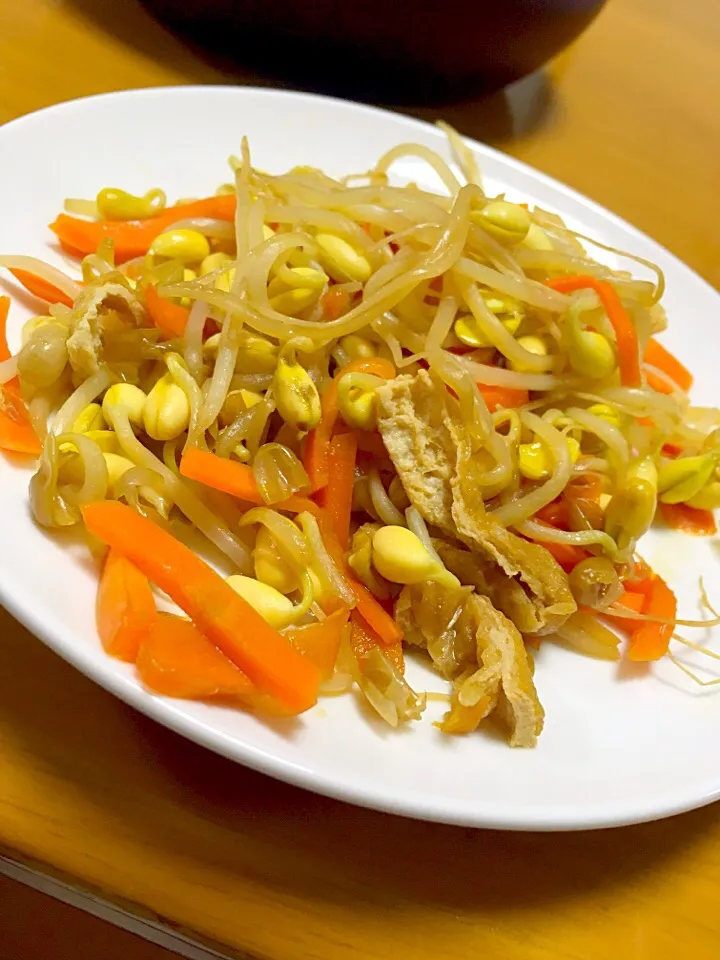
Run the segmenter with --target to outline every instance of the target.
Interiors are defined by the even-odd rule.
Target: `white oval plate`
[[[104,655],[94,627],[96,578],[86,555],[67,537],[49,536],[30,521],[27,493],[29,469],[0,457],[0,519],[4,548],[0,553],[0,600],[57,653],[114,694],[186,737],[269,775],[344,800],[413,817],[476,826],[524,829],[571,829],[625,824],[676,813],[720,798],[720,701],[711,688],[697,688],[670,663],[634,670],[591,660],[545,643],[537,659],[537,687],[547,713],[546,727],[535,750],[515,750],[484,732],[462,738],[443,737],[431,722],[442,714],[442,705],[431,704],[422,723],[396,733],[367,715],[350,696],[326,700],[296,722],[271,724],[232,709],[153,697],[140,686],[132,668]],[[0,129],[0,253],[29,253],[66,266],[46,226],[69,196],[91,197],[106,184],[140,192],[160,184],[171,198],[204,195],[228,179],[226,159],[248,135],[255,165],[278,173],[296,164],[313,164],[335,175],[368,169],[382,152],[401,141],[419,141],[446,155],[445,137],[431,126],[375,109],[315,96],[255,89],[205,87],[136,91],[74,101],[25,117]],[[613,215],[559,183],[485,146],[475,144],[489,189],[554,210],[590,235],[658,262],[667,273],[668,344],[696,375],[697,402],[718,403],[716,360],[720,344],[716,323],[720,308],[719,295],[667,251]],[[704,573],[711,596],[720,594],[716,544],[675,534],[653,533],[643,544],[644,555],[674,586],[686,617],[698,614],[698,575]],[[17,349],[21,324],[36,303],[17,298],[11,313],[10,346]],[[421,688],[442,689],[441,681],[422,666],[410,664],[409,679]],[[435,187],[421,163],[407,162],[396,172],[401,177]]]

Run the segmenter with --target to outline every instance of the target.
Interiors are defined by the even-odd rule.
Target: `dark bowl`
[[[295,84],[345,96],[396,103],[409,99],[431,101],[480,89],[495,90],[535,70],[577,37],[594,18],[606,0],[448,0],[433,4],[407,0],[277,0],[143,0],[148,8],[157,16],[199,46],[232,58],[238,65]]]

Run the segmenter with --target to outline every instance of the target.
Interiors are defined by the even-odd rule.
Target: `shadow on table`
[[[6,665],[0,675],[0,740],[16,742],[38,768],[50,771],[61,789],[84,798],[108,824],[115,823],[128,843],[160,855],[169,865],[196,861],[214,870],[250,878],[303,900],[311,897],[335,903],[355,902],[378,913],[434,904],[475,917],[486,909],[509,911],[560,904],[582,895],[621,890],[637,876],[663,867],[718,825],[720,804],[666,821],[607,831],[554,834],[495,832],[422,823],[349,806],[280,783],[221,758],[185,740],[123,705],[56,657],[0,610],[0,660]],[[119,773],[133,770],[132,779],[114,776],[114,757],[119,760]]]
[[[220,30],[204,37],[197,31],[180,33],[162,24],[150,14],[139,0],[68,0],[74,9],[96,27],[110,33],[117,40],[136,49],[146,57],[160,60],[183,74],[188,82],[251,85],[304,89],[334,95],[347,96],[349,91],[339,89],[333,84],[332,75],[327,78],[303,78],[296,72],[291,75],[271,72],[266,55],[258,51],[258,44],[244,44],[240,54],[237,43],[230,49]],[[550,120],[553,115],[555,92],[545,71],[539,71],[502,90],[484,95],[480,92],[455,96],[429,102],[430,90],[424,96],[398,103],[381,88],[365,98],[368,102],[385,105],[432,122],[439,117],[455,125],[464,133],[482,141],[499,145],[527,135]],[[392,82],[387,82],[387,89],[392,89]]]

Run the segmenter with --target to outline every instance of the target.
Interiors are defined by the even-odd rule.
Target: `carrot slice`
[[[86,221],[61,213],[50,226],[65,248],[80,256],[94,253],[103,239],[108,238],[113,239],[116,264],[141,256],[147,252],[154,239],[177,221],[193,217],[205,217],[233,221],[235,215],[236,199],[234,195],[208,198],[168,208],[160,215],[141,221]]]
[[[588,500],[596,502],[598,501],[603,491],[602,483],[597,474],[580,474],[570,480],[563,492],[565,497],[569,500]]]
[[[551,542],[542,542],[538,541],[539,545],[543,546],[557,561],[563,569],[567,572],[571,571],[575,566],[583,560],[588,558],[591,555],[584,549],[571,544],[567,544]]]
[[[0,362],[10,359],[11,355],[7,341],[7,322],[9,314],[10,304],[10,298],[6,296],[0,296]]]
[[[629,659],[633,661],[656,661],[666,654],[674,629],[674,623],[660,623],[646,622],[636,627],[630,636]],[[675,621],[677,614],[677,601],[675,595],[662,578],[653,573],[650,583],[650,588],[641,612],[649,616]]]
[[[121,554],[111,549],[105,562],[98,589],[96,612],[97,627],[101,642],[107,653],[121,660],[132,662],[136,660],[141,642],[152,626],[156,616],[156,607],[149,581],[134,565]]]
[[[575,565],[590,556],[589,552],[583,548],[572,544],[560,543],[548,541],[536,541],[542,546],[552,555],[563,568],[567,572],[573,569]],[[554,524],[542,519],[536,519],[536,522],[543,526],[550,528],[554,528]]]
[[[326,510],[310,499],[299,497],[294,497],[274,505],[274,509],[297,513],[306,511],[312,514],[317,520],[324,546],[355,597],[356,604],[354,609],[364,620],[367,626],[375,631],[383,644],[388,646],[401,640],[403,635],[397,624],[368,589],[354,577],[347,565],[342,545],[336,536],[332,519]]]
[[[357,452],[357,440],[354,433],[342,433],[333,438],[329,446],[329,456],[328,460],[329,472],[328,484],[324,491],[324,507],[331,516],[335,534],[343,549],[347,550],[348,545],[355,473],[355,464]]]
[[[350,612],[347,607],[340,607],[323,621],[293,628],[285,631],[284,635],[295,648],[317,666],[323,679],[327,679],[332,675],[338,655],[343,629],[347,623]]]
[[[626,589],[622,595],[616,600],[614,606],[619,609],[614,610],[612,607],[604,609],[601,614],[603,617],[612,621],[614,626],[620,629],[631,632],[638,626],[638,622],[634,620],[622,616],[623,609],[637,613],[642,613],[646,598],[643,593],[631,591]]]
[[[25,405],[17,393],[17,381],[13,380],[7,384],[0,386],[0,449],[11,452],[34,455],[39,455],[42,450],[42,446],[30,423]]]
[[[616,603],[620,604],[633,612],[642,613],[646,597],[644,593],[631,590],[625,589],[624,593],[617,599]]]
[[[251,467],[245,464],[220,457],[213,453],[195,448],[190,448],[183,454],[180,464],[180,472],[182,476],[254,504],[264,504]]]
[[[514,388],[478,384],[481,393],[490,412],[494,412],[499,408],[507,409],[522,406],[529,402],[529,395],[527,390]]]
[[[324,510],[318,510],[316,515],[324,545],[338,568],[343,574],[356,599],[355,610],[379,637],[382,643],[389,646],[401,640],[402,633],[393,617],[388,614],[369,590],[349,572],[342,547],[335,534],[331,518]]]
[[[626,386],[639,386],[641,382],[639,355],[639,346],[636,331],[630,316],[625,309],[615,288],[608,282],[589,275],[559,277],[549,281],[547,285],[559,292],[568,293],[587,288],[593,289],[597,293],[615,333],[621,382]]]
[[[321,398],[322,416],[320,424],[309,432],[304,442],[303,457],[304,465],[310,479],[312,493],[327,485],[329,474],[329,445],[339,413],[338,404],[338,380],[348,372],[361,372],[374,374],[385,379],[394,379],[396,372],[394,365],[386,359],[376,357],[352,361],[338,371],[325,389]]]
[[[146,687],[162,695],[187,699],[209,699],[215,697],[236,697],[246,702],[257,692],[253,684],[243,672],[230,660],[190,621],[165,613],[159,613],[140,645],[136,663],[139,674]]]
[[[660,502],[659,511],[664,522],[670,527],[697,536],[708,536],[717,534],[717,525],[712,511],[694,508],[682,503],[674,504],[668,504]]]
[[[88,530],[125,556],[187,613],[205,635],[248,676],[258,689],[269,694],[290,710],[300,713],[316,703],[320,678],[319,670],[300,654],[208,565],[174,537],[126,505],[116,501],[103,501],[86,505],[81,511]]]
[[[324,318],[331,321],[337,319],[346,312],[350,304],[351,299],[349,294],[345,290],[332,287],[321,297],[321,304]]]
[[[645,374],[647,385],[656,392],[666,395],[672,394],[673,390],[672,386],[659,376],[652,371],[646,369]]]
[[[158,329],[170,336],[180,337],[184,335],[190,312],[187,308],[175,303],[169,299],[161,297],[153,284],[148,284],[145,291],[146,306],[151,319]]]
[[[645,351],[644,362],[660,370],[668,376],[685,392],[689,391],[693,383],[693,376],[687,368],[655,338],[650,338]],[[660,392],[667,393],[671,392],[670,388],[662,381],[653,375],[647,374],[648,384],[651,377],[663,386],[659,388],[653,385],[653,389],[660,389]]]
[[[12,355],[7,342],[7,321],[9,316],[10,302],[10,298],[3,295],[0,299],[0,362],[9,359]],[[19,400],[20,396],[20,384],[17,376],[0,386],[0,410],[3,406],[2,401],[3,392],[6,392]]]
[[[568,504],[563,500],[559,499],[551,502],[537,511],[533,518],[547,525],[559,529],[568,529],[570,516]]]
[[[403,673],[405,669],[404,654],[401,640],[396,640],[389,644],[383,642],[376,632],[369,627],[359,613],[353,612],[351,616],[352,631],[350,641],[353,652],[358,659],[375,647],[379,647],[384,655]]]
[[[356,437],[358,454],[362,454],[375,460],[386,460],[390,458],[381,436],[378,432],[370,432],[361,430],[354,431]]]
[[[41,299],[51,304],[60,303],[72,308],[73,302],[71,297],[52,284],[41,278],[27,271],[19,269],[10,269],[10,271],[22,286],[31,293]]]

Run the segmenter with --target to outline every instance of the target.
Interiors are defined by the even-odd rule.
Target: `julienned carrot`
[[[549,281],[547,285],[561,293],[568,293],[587,288],[593,289],[597,293],[615,333],[621,382],[626,386],[639,386],[641,382],[639,347],[636,330],[615,289],[609,282],[589,275],[559,277]]]
[[[563,496],[569,500],[589,500],[594,502],[598,501],[603,491],[602,483],[598,475],[589,473],[580,474],[570,480],[563,492]]]
[[[374,374],[385,379],[393,379],[396,375],[395,367],[390,361],[377,357],[352,361],[337,372],[325,389],[321,398],[322,416],[320,424],[308,433],[304,443],[303,462],[311,483],[311,490],[314,492],[326,486],[328,481],[328,463],[329,445],[339,413],[338,406],[338,380],[348,372],[361,372]]]
[[[264,504],[251,467],[245,464],[220,457],[210,452],[190,447],[182,456],[179,469],[182,476],[254,504]]]
[[[17,381],[12,381],[0,387],[0,449],[11,452],[34,455],[39,455],[42,450],[42,446],[30,423],[25,405],[13,385]]]
[[[350,612],[347,607],[342,606],[322,621],[286,630],[284,635],[295,648],[317,666],[324,680],[332,675],[338,655],[343,629],[347,623]]]
[[[685,392],[689,391],[693,383],[693,376],[687,368],[656,339],[650,338],[645,351],[644,362],[660,370],[668,376]],[[659,381],[662,385],[660,392],[669,393],[670,389],[663,381]],[[647,373],[648,383],[650,383],[650,375]]]
[[[529,398],[528,391],[523,389],[512,388],[486,385],[479,385],[479,389],[490,412],[494,412],[499,408],[503,408],[507,409],[522,406],[528,402]]]
[[[637,621],[627,617],[623,616],[625,610],[637,613],[642,613],[646,598],[642,593],[630,591],[626,589],[622,595],[615,602],[614,607],[604,609],[601,613],[603,617],[612,621],[614,626],[631,633],[638,625]]]
[[[148,284],[145,291],[146,304],[149,315],[156,327],[169,336],[180,337],[184,335],[190,312],[187,308],[175,303],[169,299],[161,297],[153,284]]]
[[[156,237],[178,221],[193,217],[203,217],[232,221],[235,215],[236,199],[234,195],[208,198],[168,208],[160,215],[141,221],[88,221],[60,214],[50,227],[64,246],[80,256],[95,252],[103,239],[110,238],[114,244],[115,263],[119,263],[144,255]]]
[[[0,362],[9,359],[12,355],[7,342],[7,323],[9,315],[10,303],[10,298],[3,295],[0,299]],[[20,397],[20,386],[18,377],[17,376],[0,386],[0,410],[3,406],[2,400],[5,393],[16,398],[21,404]],[[21,410],[26,410],[23,403]]]
[[[6,296],[0,296],[0,362],[7,360],[12,356],[7,342],[7,322],[9,314],[10,304],[10,298]]]
[[[343,433],[336,436],[330,441],[328,458],[329,472],[328,484],[322,492],[324,494],[323,505],[331,517],[335,534],[343,549],[347,550],[348,546],[357,450],[357,440],[354,433]]]
[[[667,457],[674,459],[680,455],[683,451],[684,447],[674,443],[664,443],[661,449],[662,454]]]
[[[717,534],[717,526],[712,510],[694,508],[682,503],[674,504],[667,504],[660,502],[659,511],[664,522],[670,527],[696,536],[708,536]]]
[[[648,616],[670,621],[670,623],[645,622],[636,627],[631,634],[628,656],[631,661],[656,661],[666,654],[674,631],[674,622],[677,616],[677,601],[675,595],[662,578],[655,574],[651,578],[650,588],[641,612]]]
[[[351,298],[347,291],[332,287],[321,297],[321,303],[324,318],[331,321],[337,319],[346,312],[351,302]]]
[[[545,547],[567,573],[583,560],[588,558],[591,555],[584,549],[571,544],[558,543],[554,542],[540,542],[541,546]]]
[[[53,285],[39,277],[27,271],[18,269],[10,269],[10,271],[22,286],[31,293],[37,297],[51,304],[60,303],[72,308],[73,302],[71,297]]]
[[[389,459],[389,455],[379,432],[361,430],[353,431],[356,437],[358,454],[366,455],[366,459],[369,457],[376,461]]]
[[[355,610],[378,635],[382,644],[388,646],[401,641],[402,633],[395,621],[384,609],[370,591],[352,575],[346,563],[343,549],[336,536],[331,518],[325,510],[312,500],[300,497],[293,497],[288,500],[275,505],[275,509],[298,513],[306,511],[312,514],[317,520],[324,546],[353,593],[356,601]]]
[[[135,665],[143,682],[152,691],[166,696],[190,699],[207,699],[215,697],[236,697],[246,702],[258,695],[255,687],[245,674],[230,660],[190,621],[165,613],[159,613],[140,645]]]
[[[389,645],[401,641],[402,633],[396,622],[384,609],[370,591],[349,572],[342,547],[335,534],[331,518],[325,511],[319,510],[316,515],[324,545],[337,567],[342,572],[356,599],[355,610],[372,630],[376,632],[383,644]]]
[[[572,544],[560,543],[549,541],[538,541],[557,561],[563,568],[566,572],[571,570],[578,563],[590,556],[589,552],[583,548]],[[554,528],[554,524],[539,518],[536,522],[549,528]]]
[[[665,395],[669,395],[673,393],[673,387],[665,380],[660,376],[654,372],[646,369],[645,374],[647,385],[654,391]]]
[[[570,515],[569,507],[563,498],[551,502],[537,511],[533,518],[555,528],[567,530],[569,525]]]
[[[645,602],[645,595],[642,593],[625,589],[624,593],[619,597],[616,603],[621,605],[634,612],[642,613]]]
[[[203,633],[248,676],[258,689],[276,698],[284,706],[296,713],[303,712],[316,702],[320,677],[318,669],[300,654],[209,566],[182,543],[128,506],[116,501],[103,501],[86,505],[81,511],[88,531],[125,556],[187,613]]]
[[[105,562],[98,589],[96,611],[97,630],[103,646],[107,653],[121,660],[135,663],[141,643],[152,626],[157,614],[152,591],[147,577],[120,553],[111,548]]]
[[[350,641],[353,652],[358,659],[374,647],[379,647],[384,655],[403,673],[405,669],[404,654],[401,640],[396,640],[390,644],[384,643],[375,631],[371,629],[358,613],[354,612],[351,615],[351,623],[352,629]]]

